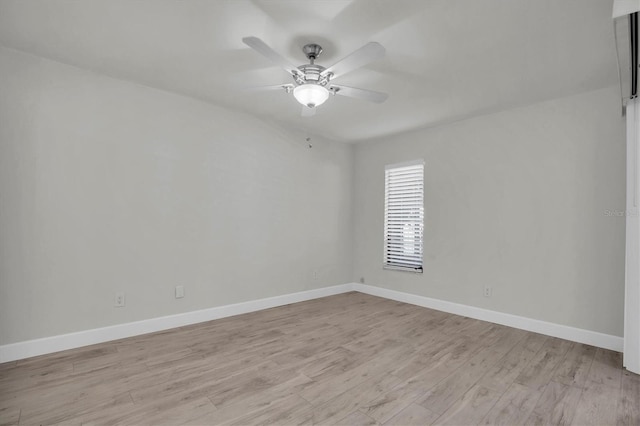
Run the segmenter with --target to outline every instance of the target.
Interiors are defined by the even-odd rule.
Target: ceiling
[[[189,0],[93,0],[1,0],[0,5],[0,45],[16,49],[115,77],[197,98],[340,141],[355,142],[434,125],[618,84],[611,0]],[[388,51],[385,58],[337,79],[336,83],[390,93],[389,100],[379,105],[339,96],[332,97],[310,118],[300,117],[301,106],[287,92],[257,92],[242,90],[248,87],[291,82],[291,76],[243,44],[242,37],[256,35],[296,65],[307,62],[300,48],[309,41],[323,45],[324,51],[317,63],[328,66],[370,41],[380,42]]]

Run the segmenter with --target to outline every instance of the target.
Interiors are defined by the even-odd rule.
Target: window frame
[[[424,159],[423,159],[385,165],[384,202],[383,268],[383,269],[401,271],[415,273],[419,274],[423,273],[424,259]],[[408,231],[410,239],[412,233],[415,239],[416,234],[419,239],[418,243],[407,244],[403,243],[403,251],[408,249],[414,251],[419,248],[419,262],[403,264],[391,262],[389,259],[390,237],[388,233],[390,222],[398,220],[389,218],[389,206],[390,202],[389,197],[393,184],[390,180],[389,171],[396,169],[401,169],[420,165],[420,169],[414,173],[419,174],[421,180],[414,185],[419,188],[420,200],[409,203],[407,216],[415,215],[416,204],[419,206],[418,215],[419,222],[415,222],[416,216],[406,223],[405,226],[418,226],[419,230]],[[406,231],[402,230],[402,240],[407,239],[404,235]]]

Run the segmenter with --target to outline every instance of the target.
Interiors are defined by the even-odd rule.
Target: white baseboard
[[[339,285],[206,309],[72,333],[4,345],[0,346],[0,363],[12,361],[134,336],[261,310],[328,296],[354,291],[420,306],[551,336],[621,352],[623,348],[623,338],[601,333],[489,310],[363,284],[355,283]]]
[[[543,321],[519,316],[441,300],[358,283],[352,283],[352,290],[376,296],[429,308],[476,319],[534,332],[607,349],[622,352],[623,348],[623,338],[616,336]]]
[[[351,283],[339,285],[239,303],[145,320],[43,338],[4,345],[0,346],[0,363],[12,361],[31,357],[90,345],[169,329],[178,327],[271,308],[347,292],[353,290]]]

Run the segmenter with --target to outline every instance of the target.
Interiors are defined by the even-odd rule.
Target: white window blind
[[[424,182],[424,165],[423,161],[385,166],[385,209],[384,232],[384,267],[388,269],[397,269],[418,272],[422,272],[423,253],[423,238],[424,204],[423,198]]]

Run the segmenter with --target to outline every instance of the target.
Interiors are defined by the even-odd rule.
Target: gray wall
[[[624,218],[604,213],[624,210],[625,155],[624,130],[616,87],[351,146],[315,138],[313,150],[308,148],[302,135],[244,114],[0,48],[0,344],[4,344],[189,311],[365,279],[367,284],[621,336],[624,272]],[[425,159],[425,272],[421,275],[382,270],[383,192],[384,165],[419,158]],[[114,291],[126,291],[127,307],[113,308]],[[173,296],[174,285],[185,285],[186,298],[177,300]],[[484,284],[494,287],[492,298],[481,297]]]
[[[350,282],[352,269],[351,226],[353,147],[316,138],[311,150],[302,136],[244,114],[0,48],[0,344],[94,328]],[[114,292],[126,291],[127,307],[114,308]],[[185,285],[186,297],[177,301],[174,296],[174,285]],[[318,279],[313,278],[312,270],[318,269]]]
[[[609,88],[357,145],[355,154],[354,215],[354,282],[364,277],[366,284],[620,336],[623,332],[624,256],[625,218],[607,215],[607,211],[623,211],[625,207],[625,135],[618,88]],[[384,165],[418,158],[425,159],[425,238],[423,274],[382,270]],[[484,285],[493,286],[493,297],[483,298]]]

